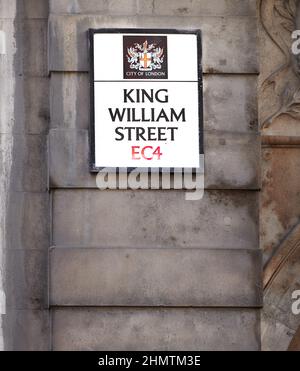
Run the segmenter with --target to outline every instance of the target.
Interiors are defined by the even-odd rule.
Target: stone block
[[[0,30],[4,31],[5,49],[6,53],[2,55],[0,59],[0,78],[4,77],[19,81],[24,77],[44,77],[48,76],[47,61],[47,38],[48,30],[47,19],[25,19],[15,23],[14,20],[8,19],[2,20],[0,19]],[[16,98],[22,91],[20,85],[12,86],[19,89],[12,98]]]
[[[262,303],[262,286],[261,282],[262,272],[260,251],[256,250],[208,249],[144,249],[120,248],[92,249],[84,248],[53,248],[50,253],[50,304],[56,306],[124,306],[139,307],[143,306],[204,307],[259,307]]]
[[[52,73],[50,83],[50,98],[51,120],[51,128],[68,129],[88,129],[90,124],[90,90],[89,74],[85,73]]]
[[[112,0],[108,1],[102,0],[77,0],[76,2],[68,0],[50,0],[50,10],[52,14],[100,14],[133,15],[137,13],[141,15],[187,16],[204,15],[209,15],[232,16],[238,15],[247,16],[256,16],[256,4],[255,0],[245,0],[242,2],[238,0],[200,0],[147,0],[118,0],[120,1]]]
[[[49,193],[38,193],[10,192],[7,202],[8,202],[7,215],[7,249],[34,249],[47,251],[49,246],[50,230]]]
[[[204,95],[203,99],[204,109],[204,128],[207,130],[214,130],[227,131],[237,133],[250,132],[254,133],[258,131],[257,93],[257,77],[252,75],[228,75],[204,75],[203,84]]]
[[[17,16],[21,19],[23,18],[26,19],[30,18],[33,19],[48,18],[48,0],[1,0],[0,7],[0,18],[13,19]]]
[[[53,245],[58,246],[121,247],[158,247],[235,248],[256,249],[258,245],[258,193],[251,191],[206,191],[202,200],[194,201],[185,201],[185,191],[158,191],[154,190],[138,191],[65,190],[55,190],[53,194]]]
[[[43,135],[1,134],[1,140],[6,142],[6,146],[10,146],[11,155],[13,159],[11,170],[12,181],[10,187],[11,191],[26,192],[42,192],[47,190],[48,186],[47,175],[48,175],[47,156],[47,137]]]
[[[77,0],[76,2],[68,0],[50,0],[50,10],[51,14],[98,14],[121,15],[133,15],[137,13],[137,0],[111,0],[107,1],[103,0]]]
[[[12,19],[15,17],[16,13],[16,6],[17,0],[2,0],[0,4],[0,19]]]
[[[147,0],[138,0],[139,14],[148,14],[160,16],[211,16],[235,16],[239,15],[244,16],[256,16],[256,0],[250,0],[242,1],[236,0],[184,0],[155,0],[151,1]]]
[[[180,308],[166,309],[94,308],[89,309],[83,308],[62,308],[53,310],[52,318],[53,328],[53,350],[58,351],[68,350],[77,351],[87,350],[102,351],[200,351],[234,351],[253,351],[260,350],[260,315],[258,310],[224,309],[184,309]]]
[[[29,19],[47,19],[49,14],[49,0],[23,0],[23,17]],[[21,12],[22,14],[22,9]]]
[[[87,130],[61,130],[51,129],[49,135],[49,158],[50,180],[50,187],[57,188],[76,188],[80,187],[87,188],[96,188],[96,178],[95,174],[91,174],[89,168],[89,158],[90,154],[89,135]]]
[[[204,133],[205,169],[205,187],[209,189],[260,189],[260,139],[258,135],[253,134],[223,133],[217,132],[211,133]]]
[[[4,351],[50,351],[50,315],[49,310],[10,310],[7,314],[2,316],[3,331],[4,337]]]
[[[47,50],[48,26],[47,19],[28,19],[30,20],[25,20],[20,24],[20,28],[17,40],[17,53],[16,57],[18,60],[17,68],[19,69],[19,73],[25,76],[44,77],[48,77],[47,62]]]
[[[5,252],[6,278],[5,282],[6,304],[6,309],[8,313],[11,310],[48,309],[48,253],[46,249],[42,250],[7,249]]]
[[[49,129],[50,114],[49,109],[49,78],[44,78],[37,77],[33,78],[24,79],[23,88],[26,93],[26,98],[24,102],[25,119],[24,126],[24,132],[31,134],[47,134]]]
[[[5,90],[0,95],[0,103],[6,104],[6,110],[0,114],[0,130],[1,134],[45,134],[48,132],[49,120],[49,80],[46,78],[35,77],[23,78],[19,76],[5,78],[0,76],[0,79]],[[23,94],[24,90],[26,93],[26,98],[24,98]]]

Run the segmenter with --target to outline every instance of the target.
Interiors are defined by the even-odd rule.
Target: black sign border
[[[91,173],[97,173],[105,168],[110,172],[110,167],[95,167],[95,113],[94,90],[94,35],[103,33],[120,34],[137,34],[141,33],[158,34],[192,34],[197,36],[198,74],[198,100],[199,98],[198,106],[199,128],[198,132],[199,138],[199,147],[200,151],[199,155],[204,155],[204,141],[203,118],[203,80],[202,57],[202,33],[200,29],[192,29],[188,30],[184,29],[162,29],[140,28],[102,28],[98,29],[89,29],[88,32],[89,45],[90,87],[90,118],[89,137],[90,145],[89,168]],[[164,167],[160,168],[154,167],[138,167],[128,168],[119,167],[115,168],[111,168],[111,172],[116,170],[119,173],[129,173],[135,170],[142,172],[148,172],[151,170],[157,172],[162,173],[168,168]],[[175,173],[177,168],[170,168],[170,173]],[[196,173],[198,168],[189,169],[192,173]]]

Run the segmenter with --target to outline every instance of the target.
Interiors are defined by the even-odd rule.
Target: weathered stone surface
[[[263,186],[261,198],[262,203],[261,216],[261,246],[264,252],[266,262],[270,259],[278,245],[284,238],[289,231],[298,223],[300,212],[300,195],[299,191],[300,177],[300,148],[295,147],[285,148],[275,147],[263,148],[262,165],[262,172]]]
[[[204,97],[203,101],[204,107],[204,128],[207,130],[217,130],[233,132],[257,132],[258,128],[257,113],[257,76],[247,75],[204,75],[203,83]]]
[[[47,25],[46,21],[35,20],[20,22],[18,26],[20,32],[16,35],[13,20],[0,20],[0,30],[3,29],[5,42],[4,54],[0,56],[0,80],[2,91],[0,95],[0,103],[6,110],[1,110],[0,117],[0,133],[39,133],[46,132],[46,127],[49,119],[48,88],[48,80],[43,77],[47,73],[47,69],[45,65],[47,48],[46,45]],[[41,60],[39,53],[44,53],[45,61]]]
[[[20,34],[19,34],[22,51],[22,60],[21,73],[25,76],[45,77],[48,76],[48,72],[46,63],[47,59],[47,42],[48,28],[47,19],[41,19],[39,20],[33,19],[29,20],[24,20]]]
[[[0,7],[0,108],[1,153],[0,158],[1,187],[0,276],[0,308],[1,312],[0,337],[0,348],[7,350],[49,350],[50,339],[49,311],[39,309],[47,307],[47,261],[49,241],[49,194],[46,193],[48,177],[46,136],[33,135],[47,132],[47,121],[49,116],[47,104],[48,94],[47,80],[43,78],[48,74],[47,63],[47,0],[0,0]]]
[[[204,75],[203,79],[204,85],[204,129],[209,130],[219,130],[233,132],[256,132],[258,127],[257,120],[257,101],[256,97],[257,85],[256,87],[257,76],[249,75]],[[88,129],[90,120],[90,95],[89,74],[85,73],[51,73],[51,128],[67,128]],[[238,100],[239,104],[235,104]]]
[[[49,119],[49,94],[48,79],[40,76],[43,75],[42,69],[46,69],[40,65],[44,62],[38,61],[37,54],[37,50],[44,51],[39,47],[38,40],[42,36],[38,25],[40,25],[38,21],[35,21],[37,35],[32,35],[35,31],[35,26],[28,27],[19,23],[20,31],[16,40],[15,35],[14,22],[11,20],[0,21],[0,31],[2,27],[5,34],[5,47],[4,54],[0,56],[0,83],[1,87],[0,102],[1,107],[7,107],[0,112],[0,133],[33,133],[35,134],[46,133]],[[31,54],[27,54],[28,50],[28,38],[34,39],[37,47]],[[35,66],[39,66],[39,71],[34,71]],[[44,44],[44,50],[46,53],[46,47]],[[28,61],[29,65],[24,66]],[[24,47],[24,54],[22,50]]]
[[[300,325],[300,316],[295,313],[298,307],[296,302],[297,296],[293,298],[293,294],[299,289],[300,255],[300,223],[290,233],[277,249],[276,253],[267,266],[265,272],[264,279],[268,275],[269,280],[264,282],[265,286],[264,295],[264,315],[262,319],[262,328],[263,330],[262,339],[265,350],[278,351],[283,351],[287,350],[294,334],[296,333]]]
[[[17,15],[20,19],[25,18],[29,18],[33,19],[40,18],[48,18],[48,0],[1,0],[0,7],[0,18],[4,18],[8,19],[9,18],[14,19]]]
[[[57,14],[98,14],[121,15],[135,15],[137,12],[137,0],[112,0],[108,1],[102,0],[88,0],[90,1],[82,0],[78,0],[75,2],[67,0],[50,0],[50,13]]]
[[[260,250],[247,250],[163,249],[125,249],[53,248],[50,253],[50,305],[63,306],[156,306],[254,307],[260,306],[262,294],[260,285],[261,275]]]
[[[16,13],[16,0],[2,0],[0,3],[0,20],[1,18],[3,19],[14,18]]]
[[[292,37],[293,30],[299,30],[300,26],[299,8],[300,4],[298,1],[289,2],[285,1],[268,0],[259,2],[259,44],[261,73],[259,79],[259,107],[260,125],[263,133],[269,135],[281,135],[285,136],[290,135],[300,135],[300,129],[299,122],[300,116],[299,112],[296,108],[299,104],[299,91],[300,77],[298,64],[299,62],[299,53],[293,52],[292,45],[294,41]]]
[[[4,133],[8,131],[8,128],[11,128],[15,121],[14,115],[15,111],[14,106],[15,78],[14,69],[14,60],[13,56],[16,50],[15,43],[15,38],[14,25],[12,21],[4,20],[0,20],[0,54],[0,87],[1,85],[0,94],[0,133]],[[7,143],[10,148],[11,144],[10,140],[5,144],[7,137],[1,137],[1,144],[2,152],[0,156],[9,158],[7,154],[8,151],[4,149]],[[8,160],[2,160],[2,166],[8,165]]]
[[[291,351],[300,351],[300,325],[292,340],[289,345],[288,350]]]
[[[255,310],[213,310],[172,308],[164,309],[143,309],[107,308],[81,309],[53,309],[53,350],[91,350],[100,351],[119,350],[128,351],[132,350],[149,351],[185,351],[226,350],[259,350],[260,346],[259,311]]]
[[[289,328],[283,323],[279,321],[271,315],[269,315],[263,310],[261,318],[261,323],[262,351],[285,351],[287,350],[292,339],[296,331],[290,328]]]
[[[13,70],[13,79],[19,79],[23,77],[44,77],[48,76],[47,61],[47,19],[20,19],[16,25],[16,29],[14,28],[15,24],[13,20],[10,19],[0,20],[0,30],[5,30],[6,50],[6,54],[0,58],[0,63],[1,70],[0,74],[7,76],[7,70]],[[7,64],[7,58],[13,60],[12,64]],[[1,67],[2,61],[5,62],[4,68]],[[22,92],[16,92],[20,94]],[[18,94],[15,95],[17,98]]]
[[[137,13],[143,15],[158,15],[181,16],[206,15],[220,15],[222,16],[231,15],[256,16],[256,4],[255,0],[243,0],[243,2],[236,0],[188,0],[155,0],[151,1],[147,0],[112,0],[108,1],[100,0],[77,0],[75,3],[68,0],[50,0],[50,12],[54,14],[108,14],[125,15],[123,14],[133,15]]]
[[[251,134],[239,134],[237,133],[231,134],[216,132],[214,133],[205,133],[204,147],[205,153],[205,184],[206,188],[217,189],[259,189],[260,185],[260,141],[259,136]]]
[[[96,186],[96,176],[89,172],[89,157],[90,153],[89,134],[87,130],[61,130],[51,129],[49,135],[49,153],[50,187],[62,188],[67,187],[74,188],[72,187],[95,188]]]
[[[43,192],[47,190],[47,176],[48,172],[47,159],[47,137],[43,135],[0,134],[2,141],[11,142],[13,161],[11,168],[11,172],[14,177],[14,180],[11,184],[10,189],[14,191]]]
[[[92,28],[111,27],[128,28],[132,27],[157,28],[178,28],[187,29],[200,28],[203,33],[203,64],[204,72],[215,73],[258,73],[256,44],[257,38],[255,18],[247,17],[232,17],[228,18],[220,17],[151,17],[147,16],[129,17],[94,16],[50,16],[49,33],[50,40],[49,49],[49,71],[89,71],[89,58],[87,29]]]
[[[0,19],[0,30],[4,30],[5,34],[6,54],[0,56],[1,68],[0,76],[7,76],[7,70],[12,70],[14,74],[14,78],[26,76],[41,77],[48,76],[47,63],[47,19],[21,19],[15,24],[14,20],[10,19]],[[8,60],[13,62],[13,64],[6,65]],[[3,65],[2,69],[2,62],[6,62]]]
[[[2,317],[4,318],[3,325],[4,323],[3,330],[5,334],[4,343],[4,350],[9,351],[50,351],[50,314],[49,310],[10,310],[7,314]]]
[[[24,79],[23,88],[26,95],[26,99],[24,103],[25,118],[24,123],[24,131],[29,134],[47,134],[48,132],[50,115],[49,110],[49,78],[31,77],[33,78]]]
[[[260,141],[258,136],[254,134],[244,134],[220,132],[205,132],[204,136],[205,158],[205,184],[206,188],[217,189],[258,189],[260,186]],[[72,187],[80,188],[78,187],[96,188],[96,176],[89,173],[89,153],[90,149],[88,135],[88,131],[84,130],[50,130],[49,150],[50,158],[50,183],[51,187],[63,188]]]
[[[292,32],[299,29],[300,23],[300,1],[289,2],[285,1],[268,0],[259,2],[259,24],[260,57],[261,73],[259,79],[259,120],[265,146],[262,159],[262,177],[263,181],[260,219],[261,223],[261,247],[264,251],[264,258],[266,265],[264,279],[267,289],[265,289],[265,305],[262,318],[262,338],[263,350],[286,351],[289,347],[295,333],[300,324],[300,317],[292,314],[292,291],[299,288],[299,252],[296,260],[293,256],[299,248],[300,235],[299,231],[300,199],[299,186],[300,156],[299,93],[300,76],[299,71],[299,54],[292,47],[293,41]],[[296,346],[297,340],[297,335],[294,339]]]
[[[23,0],[23,17],[26,18],[48,18],[49,10],[49,0]]]
[[[199,201],[185,201],[185,191],[111,191],[89,190],[58,190],[53,192],[53,244],[59,246],[134,247],[163,247],[258,248],[258,238],[257,226],[258,218],[258,201],[256,192],[233,191],[229,192],[206,191],[203,199]]]
[[[167,15],[172,16],[193,16],[200,15],[198,16],[208,15],[232,16],[236,15],[251,16],[256,16],[256,0],[250,0],[242,1],[236,0],[196,0],[153,0],[152,2],[147,0],[138,0],[139,12],[142,14]]]
[[[37,193],[33,192],[29,193],[21,192],[10,192],[8,200],[9,204],[9,208],[7,211],[7,224],[10,228],[7,238],[6,245],[8,249],[35,249],[47,251],[49,244],[50,223],[49,202],[49,193]]]
[[[84,129],[88,129],[90,124],[90,90],[89,74],[85,73],[52,73],[50,83],[50,99],[51,121],[51,128]]]
[[[1,87],[4,85],[4,81],[11,84],[13,89],[13,81],[16,76],[14,76],[14,55],[16,52],[16,48],[15,29],[13,20],[9,19],[0,19],[1,40],[0,69],[0,77]],[[6,91],[1,90],[1,94],[11,93],[11,91],[7,92],[7,87],[5,85]],[[4,114],[2,109],[0,118]]]
[[[16,97],[20,98],[17,110],[17,114],[13,109],[9,117],[0,114],[0,130],[1,134],[7,134],[11,133],[22,134],[45,134],[48,132],[49,120],[49,81],[47,78],[39,77],[30,77],[26,78],[20,77],[16,78],[14,86],[15,90],[11,89],[11,78],[0,77],[4,86],[8,88],[4,93],[0,95],[0,103],[2,100],[4,105],[7,101],[11,103]],[[26,92],[26,99],[23,98],[23,92]]]
[[[45,248],[44,251],[24,249],[20,248],[21,249],[9,249],[5,251],[6,261],[6,265],[9,269],[7,273],[5,285],[6,299],[6,305],[7,311],[13,310],[36,309],[46,309],[48,306],[48,291],[47,287],[48,281],[48,255]]]

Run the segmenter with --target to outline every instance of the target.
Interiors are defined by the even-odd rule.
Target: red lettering
[[[141,148],[138,146],[132,146],[132,159],[135,160],[139,160],[142,158],[140,157],[137,158],[136,156],[139,155],[139,154],[140,153],[135,150]]]
[[[151,146],[146,146],[141,149],[141,152],[140,150],[140,146],[132,146],[132,159],[135,160],[141,160],[142,158],[148,161],[149,161],[153,160],[156,155],[157,157],[157,159],[160,160],[162,155],[163,155],[161,151],[160,147],[158,147],[154,150],[155,149]],[[142,157],[139,156],[141,155]]]

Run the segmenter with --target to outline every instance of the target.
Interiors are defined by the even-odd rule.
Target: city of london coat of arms
[[[130,68],[134,70],[145,71],[152,71],[161,69],[164,58],[164,48],[158,47],[154,44],[149,44],[146,39],[143,44],[136,43],[131,47],[127,49],[127,53],[128,63],[130,63]]]

